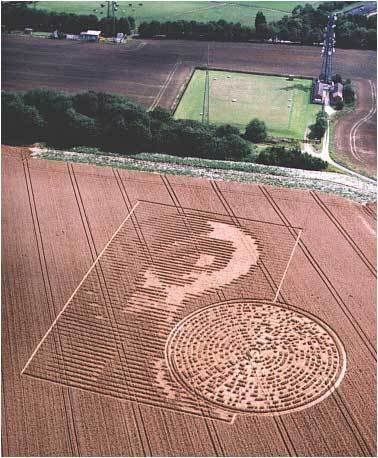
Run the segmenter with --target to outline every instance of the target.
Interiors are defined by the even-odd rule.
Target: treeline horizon
[[[267,22],[264,15],[260,10],[256,15],[254,23],[248,26],[223,20],[204,22],[182,20],[161,22],[157,21],[142,22],[137,30],[141,38],[152,38],[162,34],[171,39],[181,39],[225,41],[237,41],[241,42],[253,40],[265,41],[270,40],[288,41],[308,45],[312,45],[323,41],[323,31],[329,14],[345,6],[355,3],[351,1],[324,2],[315,8],[310,4],[299,5],[293,9],[292,13],[285,16],[278,21]],[[57,30],[62,34],[67,33],[77,34],[84,30],[91,29],[101,30],[104,36],[112,36],[115,27],[115,33],[121,32],[128,35],[135,27],[135,20],[132,16],[116,18],[114,24],[112,18],[98,18],[95,14],[79,15],[71,13],[55,13],[40,9],[34,9],[28,6],[28,2],[7,2],[2,4],[2,27],[4,31],[18,30],[30,27],[37,31],[47,32]],[[377,20],[375,15],[368,18],[364,15],[355,15],[339,14],[335,29],[336,37],[336,46],[342,48],[366,49],[375,50],[377,43]]]
[[[113,36],[113,28],[115,28],[115,33],[121,32],[128,35],[135,27],[135,20],[132,16],[115,18],[114,22],[112,18],[105,17],[100,19],[94,14],[85,14],[79,15],[72,13],[61,13],[51,12],[41,9],[36,9],[28,7],[27,2],[23,5],[18,2],[14,5],[2,4],[2,26],[6,31],[17,30],[22,30],[29,27],[38,32],[52,32],[56,30],[61,33],[78,34],[83,31],[90,30],[101,30],[104,36]]]
[[[262,11],[257,13],[254,26],[247,26],[223,20],[204,22],[182,20],[161,22],[157,21],[143,22],[139,26],[138,31],[141,38],[152,38],[159,35],[172,39],[182,39],[223,41],[278,40],[310,45],[322,42],[324,29],[327,23],[328,16],[336,7],[341,8],[340,4],[349,2],[327,2],[315,8],[310,4],[295,7],[291,15],[287,15],[278,21],[267,22]],[[343,14],[338,17],[335,30],[336,38],[336,46],[342,48],[369,49],[376,50],[376,16],[367,17],[362,15],[351,16]]]
[[[43,142],[53,147],[62,148],[77,146],[96,147],[102,150],[127,155],[143,152],[162,153],[185,157],[192,157],[221,160],[248,161],[270,165],[272,160],[275,165],[278,160],[275,154],[270,154],[268,147],[264,154],[258,153],[254,144],[246,140],[245,135],[236,128],[228,124],[222,125],[209,124],[191,120],[174,119],[169,111],[159,107],[150,112],[124,96],[91,91],[73,94],[47,89],[35,89],[25,92],[2,92],[2,143],[23,145]],[[327,163],[317,158],[301,153],[297,146],[289,149],[281,148],[281,158],[286,166],[314,170],[321,170],[327,167]]]

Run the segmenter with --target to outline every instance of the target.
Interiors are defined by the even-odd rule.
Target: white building
[[[80,37],[82,40],[89,41],[99,41],[100,35],[101,35],[101,31],[88,30],[88,31],[80,33]]]

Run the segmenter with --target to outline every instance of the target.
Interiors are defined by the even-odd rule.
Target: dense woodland
[[[44,142],[51,146],[59,148],[77,146],[94,146],[105,151],[127,154],[146,152],[166,153],[179,156],[227,160],[240,160],[272,164],[277,160],[268,154],[259,155],[254,144],[250,142],[234,126],[208,124],[190,120],[175,120],[169,112],[159,107],[150,113],[124,96],[89,91],[84,93],[72,94],[45,89],[36,89],[26,92],[2,92],[2,126],[3,144],[30,144],[36,142]],[[310,156],[302,155],[298,149],[294,161],[290,164],[290,154],[286,155],[289,159],[282,165],[318,170],[326,168],[326,163]]]

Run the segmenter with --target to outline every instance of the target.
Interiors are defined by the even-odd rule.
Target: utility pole
[[[106,1],[106,5],[104,3],[100,4],[101,8],[103,8],[107,6],[107,17],[108,21],[111,17],[113,19],[112,28],[113,37],[115,36],[116,32],[116,12],[118,9],[118,3],[115,1]]]
[[[112,8],[113,24],[113,37],[115,37],[116,31],[116,17],[115,13],[117,9],[116,7],[116,3],[114,2],[112,2]]]
[[[336,44],[334,29],[337,25],[335,23],[337,19],[337,15],[329,15],[328,18],[328,22],[324,32],[324,39],[322,51],[322,57],[323,55],[321,71],[319,78],[320,81],[327,84],[332,84],[332,57],[335,50],[335,42]]]

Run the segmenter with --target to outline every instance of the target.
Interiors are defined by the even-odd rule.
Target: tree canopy
[[[313,170],[322,170],[326,168],[328,163],[319,158],[314,157],[306,153],[301,153],[300,148],[286,148],[282,146],[272,146],[261,151],[256,160],[256,162],[268,165]]]
[[[322,42],[324,29],[329,15],[332,11],[339,10],[348,2],[324,2],[315,7],[311,4],[299,5],[293,9],[291,15],[286,15],[279,20],[268,23],[264,15],[260,10],[256,15],[254,27],[243,26],[239,23],[226,22],[222,20],[205,23],[194,21],[181,20],[164,22],[154,21],[141,23],[138,30],[141,38],[149,38],[160,35],[175,39],[203,39],[223,41],[247,41],[253,39],[265,39],[289,41],[309,45]],[[357,15],[339,14],[335,30],[337,47],[349,48],[376,49],[376,17],[367,17],[363,15]]]
[[[259,143],[264,141],[267,137],[267,132],[265,122],[260,120],[256,118],[255,118],[250,121],[246,127],[245,134],[245,138],[250,141],[254,143]]]
[[[133,153],[145,151],[167,153],[182,156],[240,160],[253,152],[253,146],[241,137],[237,129],[229,125],[217,126],[190,120],[175,120],[168,111],[158,107],[148,113],[143,107],[120,95],[89,91],[84,93],[72,94],[46,89],[35,89],[24,93],[3,92],[2,114],[3,142],[13,144],[24,144],[42,141],[57,147],[84,146],[96,146],[106,151],[125,153]]]
[[[326,112],[324,111],[319,111],[316,116],[316,122],[312,125],[310,127],[310,133],[309,137],[312,138],[321,139],[323,136],[327,128],[328,124],[328,116]]]
[[[87,14],[79,15],[71,13],[59,13],[51,12],[41,9],[30,8],[27,4],[32,2],[2,2],[2,20],[5,30],[9,31],[14,30],[22,30],[26,27],[30,27],[37,31],[43,31],[47,32],[57,30],[62,33],[74,34],[78,34],[84,30],[101,30],[104,36],[112,36],[113,32],[113,19],[109,18],[104,18],[98,19],[96,15],[92,14],[86,15]],[[126,34],[130,34],[130,29],[135,27],[135,21],[133,17],[125,17],[115,18],[115,33],[121,32]]]

